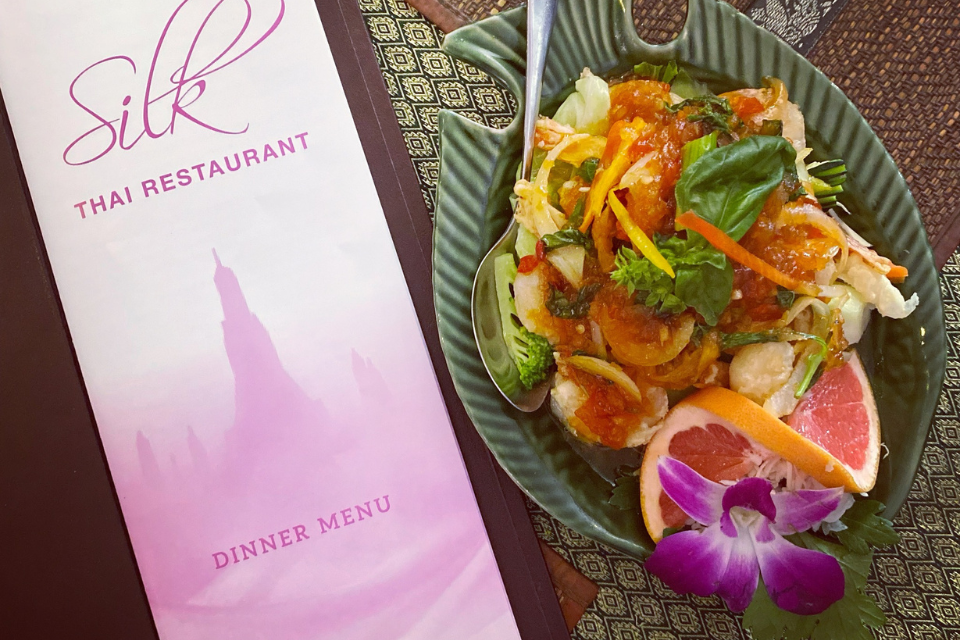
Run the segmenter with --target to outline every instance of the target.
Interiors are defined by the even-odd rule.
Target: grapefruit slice
[[[871,387],[858,355],[854,351],[845,365],[825,371],[816,383],[804,396],[794,411],[787,419],[787,424],[798,433],[828,451],[842,463],[853,479],[852,491],[867,491],[873,488],[877,477],[880,449],[879,417]]]
[[[683,462],[705,477],[718,482],[738,480],[753,473],[774,453],[827,487],[842,487],[851,492],[867,492],[875,483],[879,458],[879,422],[871,390],[859,359],[855,353],[847,363],[824,373],[785,423],[742,395],[728,389],[711,387],[698,391],[675,405],[667,415],[661,428],[646,447],[640,473],[641,510],[646,528],[655,542],[661,540],[665,527],[682,527],[688,518],[661,489],[657,467],[658,458],[667,455]]]

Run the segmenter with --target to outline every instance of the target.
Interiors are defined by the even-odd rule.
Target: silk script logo
[[[72,166],[85,165],[100,159],[117,147],[128,151],[145,137],[155,139],[174,133],[175,125],[183,120],[213,132],[230,135],[244,134],[250,125],[234,131],[214,124],[208,112],[202,113],[200,100],[210,85],[212,75],[237,62],[263,43],[278,27],[285,14],[285,0],[273,0],[270,15],[265,20],[261,6],[267,3],[256,0],[182,0],[163,28],[146,75],[142,76],[135,61],[124,55],[111,56],[91,64],[72,80],[68,94],[74,103],[93,118],[96,124],[68,145],[63,153],[63,161]],[[144,82],[136,91],[124,91],[121,87]],[[116,95],[111,105],[103,96]],[[163,69],[173,69],[166,77]]]

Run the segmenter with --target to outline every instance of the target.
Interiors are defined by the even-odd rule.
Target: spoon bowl
[[[482,259],[474,281],[471,299],[471,314],[475,337],[484,366],[503,397],[522,412],[535,412],[543,403],[551,387],[550,378],[529,389],[522,384],[512,356],[503,338],[497,298],[494,263],[496,258],[513,250],[517,239],[517,224],[514,218],[506,231]],[[524,142],[522,166],[522,178],[530,179],[536,120],[539,114],[540,97],[547,49],[556,11],[557,0],[529,0],[527,8],[526,49],[527,70],[525,82],[524,118],[523,122]]]

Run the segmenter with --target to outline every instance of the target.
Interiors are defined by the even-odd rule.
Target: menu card
[[[158,631],[163,640],[226,638],[376,638],[509,640],[519,635],[317,9],[309,0],[156,0],[150,2],[33,0],[0,4],[0,84],[84,381]]]

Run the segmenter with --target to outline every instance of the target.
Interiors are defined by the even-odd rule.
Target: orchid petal
[[[731,538],[722,532],[717,523],[702,531],[685,531],[668,536],[660,541],[645,565],[649,571],[660,578],[669,587],[680,594],[693,593],[699,596],[707,596],[718,592],[733,612],[743,611],[749,604],[758,585],[759,569],[751,539],[748,535]]]
[[[844,577],[842,569],[836,558],[825,553],[796,546],[771,530],[768,522],[762,521],[754,533],[754,547],[763,580],[772,601],[780,608],[799,615],[809,615],[821,613],[844,596]],[[761,538],[771,540],[764,543]]]
[[[723,496],[722,503],[723,510],[727,512],[734,507],[740,507],[758,512],[770,520],[775,520],[778,511],[771,496],[772,486],[768,480],[756,477],[751,477],[740,480],[734,485],[727,488]]]
[[[722,501],[723,514],[721,518],[721,527],[724,533],[731,537],[738,535],[737,528],[731,519],[730,511],[735,507],[755,511],[772,521],[776,518],[777,509],[771,496],[772,484],[767,480],[755,477],[751,477],[739,481],[734,485],[726,489]]]
[[[701,524],[708,526],[718,521],[721,515],[721,503],[726,487],[705,478],[684,463],[669,457],[661,456],[658,461],[658,474],[664,492],[690,517]]]
[[[774,528],[777,533],[785,535],[806,531],[824,522],[836,522],[853,503],[853,496],[844,493],[843,488],[818,490],[802,490],[794,492],[783,492],[775,494],[773,498],[777,514]]]

